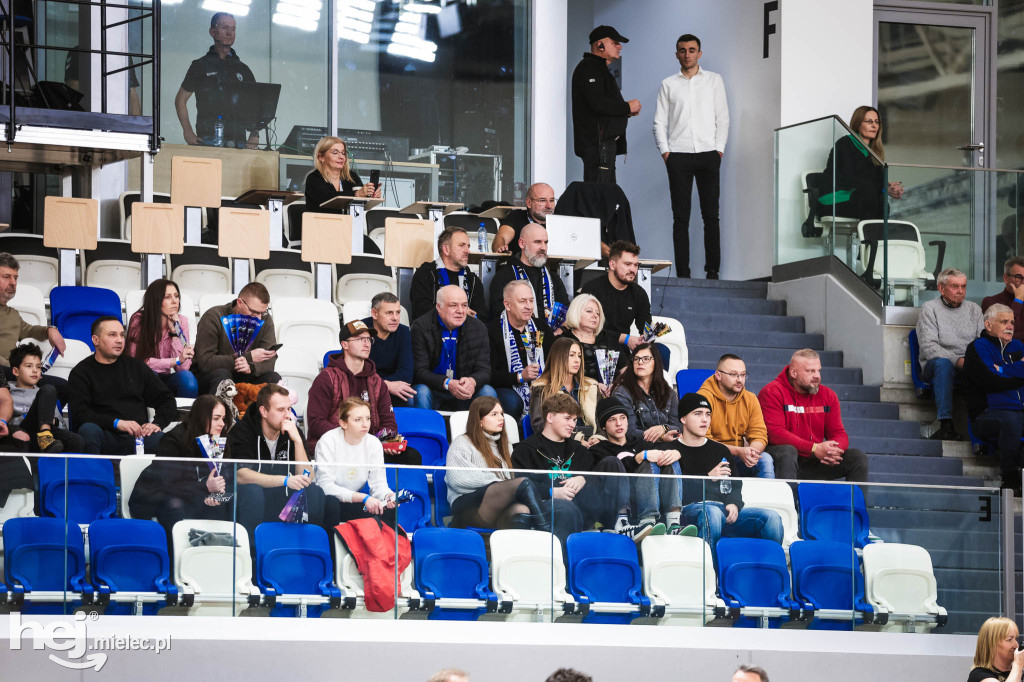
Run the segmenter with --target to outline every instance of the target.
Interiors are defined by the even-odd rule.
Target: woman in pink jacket
[[[190,370],[194,349],[189,343],[190,333],[187,315],[179,315],[180,305],[180,292],[175,282],[167,279],[159,279],[151,283],[144,295],[142,308],[133,314],[129,322],[127,333],[127,348],[129,355],[144,361],[164,382],[177,397],[194,398],[198,395],[198,386],[196,378]]]

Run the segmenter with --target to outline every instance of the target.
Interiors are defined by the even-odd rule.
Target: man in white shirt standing
[[[654,122],[654,133],[657,146],[666,164],[668,174],[672,209],[676,269],[678,277],[690,277],[689,256],[689,222],[693,182],[695,178],[704,228],[706,279],[717,279],[720,267],[719,204],[719,171],[728,135],[729,117],[725,89],[720,75],[700,68],[698,62],[702,55],[700,39],[691,34],[684,34],[676,42],[676,56],[681,66],[680,72],[664,80],[660,88]]]

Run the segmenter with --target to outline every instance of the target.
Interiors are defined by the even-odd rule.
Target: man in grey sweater
[[[979,336],[984,326],[982,310],[977,304],[965,300],[967,279],[964,273],[954,268],[948,268],[939,274],[937,282],[940,297],[925,303],[922,307],[917,326],[920,351],[919,358],[924,378],[932,384],[940,428],[931,438],[945,440],[963,440],[955,430],[952,419],[954,382],[957,374],[962,369],[967,346]]]

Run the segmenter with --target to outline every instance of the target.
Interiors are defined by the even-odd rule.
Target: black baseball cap
[[[589,42],[592,44],[604,38],[610,38],[621,43],[627,43],[630,41],[621,35],[615,28],[605,25],[601,25],[592,30],[589,36]]]

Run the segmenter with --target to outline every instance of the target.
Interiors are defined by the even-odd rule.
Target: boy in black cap
[[[571,81],[574,151],[584,162],[584,181],[615,183],[615,156],[626,153],[626,127],[629,117],[637,115],[641,108],[639,100],[625,101],[614,78],[608,69],[611,62],[619,58],[622,46],[629,41],[610,26],[599,26],[590,33],[589,40],[591,48],[574,70]]]
[[[678,411],[681,426],[679,438],[670,445],[680,452],[683,475],[712,477],[712,481],[683,479],[682,508],[682,523],[694,523],[697,527],[699,536],[709,543],[717,567],[716,545],[720,537],[746,537],[772,540],[781,544],[783,536],[783,526],[780,516],[773,510],[744,507],[741,494],[742,481],[730,478],[732,467],[738,466],[739,460],[731,454],[726,446],[706,438],[711,418],[711,405],[707,398],[697,393],[687,393],[679,400]]]

